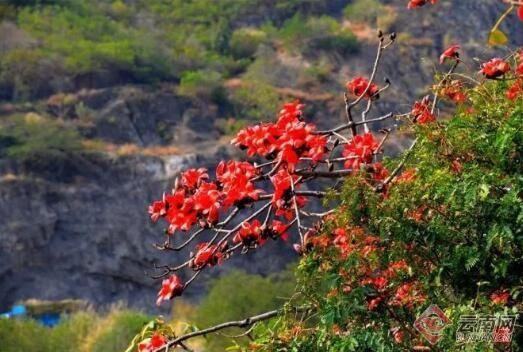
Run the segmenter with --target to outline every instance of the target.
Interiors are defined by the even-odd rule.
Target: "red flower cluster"
[[[273,239],[281,238],[286,240],[288,236],[286,232],[288,225],[276,220],[272,221],[271,226],[263,226],[259,220],[256,219],[250,222],[246,222],[242,223],[241,228],[236,234],[233,240],[236,243],[242,243],[244,247],[248,248],[264,244],[269,237]]]
[[[175,188],[161,200],[153,202],[149,209],[152,221],[156,221],[160,218],[165,218],[168,223],[168,233],[172,234],[178,230],[187,231],[199,221],[202,227],[214,224],[218,221],[220,210],[226,210],[233,205],[240,205],[244,202],[257,199],[263,191],[256,188],[251,180],[256,174],[256,169],[253,165],[246,162],[229,161],[220,163],[216,169],[217,181],[208,183],[209,177],[206,169],[191,169],[184,172],[181,176],[181,182],[176,182]]]
[[[275,175],[270,178],[274,189],[272,200],[272,204],[276,211],[276,216],[283,216],[290,221],[294,218],[293,199],[292,186],[291,182],[296,182],[297,176],[291,176],[285,169],[280,169]],[[306,204],[307,199],[302,196],[296,196],[296,202],[298,207],[301,208]]]
[[[222,187],[222,191],[224,194],[223,204],[225,207],[229,207],[233,205],[240,205],[244,202],[258,199],[259,195],[262,191],[256,188],[252,180],[257,174],[256,168],[251,164],[247,162],[231,161],[226,162],[222,161],[218,165],[216,169],[216,177]]]
[[[297,102],[285,104],[279,115],[277,122],[260,124],[252,127],[248,127],[240,131],[232,141],[233,144],[243,149],[247,149],[247,154],[250,156],[259,155],[271,159],[276,157],[278,161],[284,162],[289,170],[293,171],[295,166],[302,157],[310,158],[314,161],[320,161],[326,151],[327,137],[314,134],[316,128],[314,124],[306,123],[302,121],[302,111],[303,105]]]
[[[167,301],[173,298],[182,294],[184,289],[184,285],[177,275],[172,275],[168,278],[162,281],[162,286],[159,292],[158,292],[156,304],[159,305],[164,301]]]
[[[377,181],[382,182],[386,180],[390,174],[389,172],[381,162],[377,162],[373,164],[372,165],[372,176],[374,181]]]
[[[416,282],[410,282],[402,285],[397,289],[395,294],[391,301],[391,305],[402,306],[408,309],[412,309],[416,304],[423,304],[426,300],[426,296],[419,287],[419,284]]]
[[[400,330],[402,329],[397,329],[393,332],[393,336],[396,343],[401,344],[403,342],[404,338],[404,331]]]
[[[362,135],[356,135],[345,147],[343,151],[343,156],[349,159],[345,163],[345,168],[356,170],[360,169],[361,165],[371,163],[373,158],[373,155],[378,152],[379,143],[374,137],[372,133],[366,133]]]
[[[242,223],[241,228],[234,237],[233,241],[236,243],[242,243],[245,247],[250,247],[254,245],[260,245],[265,242],[265,238],[263,238],[264,229],[261,223],[257,218],[249,223],[250,222],[246,222]]]
[[[150,338],[148,338],[144,340],[138,344],[138,350],[141,352],[152,352],[156,351],[161,348],[165,347],[168,341],[165,337],[157,333],[156,333]]]
[[[458,45],[452,45],[446,49],[440,56],[440,64],[443,64],[447,59],[454,60],[459,60],[459,52],[460,46]]]
[[[482,73],[486,78],[491,79],[495,79],[505,74],[511,70],[510,65],[504,60],[500,58],[494,58],[489,61],[481,65],[480,73]]]
[[[517,14],[520,20],[523,21],[523,6],[520,6],[517,11]]]
[[[467,100],[467,96],[466,92],[464,92],[463,88],[463,84],[461,81],[457,80],[451,80],[447,85],[443,87],[439,93],[440,94],[447,97],[448,98],[456,103],[462,103],[466,101]]]
[[[354,78],[346,83],[346,87],[349,92],[358,97],[362,96],[365,93],[364,97],[370,99],[378,99],[379,97],[378,93],[380,88],[374,83],[370,83],[368,79],[364,77],[359,76]]]
[[[504,290],[498,290],[490,295],[491,302],[494,304],[499,305],[504,305],[509,301],[510,297],[510,295],[508,291]]]
[[[437,0],[409,0],[409,2],[407,6],[408,9],[411,9],[418,8],[430,3],[431,4],[436,4],[437,2]]]
[[[413,121],[420,124],[424,124],[432,122],[436,120],[435,116],[431,112],[430,100],[429,96],[425,96],[421,101],[416,101],[413,106],[411,112],[412,118],[413,116]]]
[[[506,93],[506,95],[509,100],[513,100],[517,99],[522,96],[523,96],[523,80],[516,80],[508,89]]]
[[[214,266],[223,262],[223,260],[227,258],[226,250],[228,249],[228,245],[225,242],[220,245],[212,244],[206,242],[196,245],[196,252],[193,257],[191,261],[190,266],[193,270],[197,271],[201,269],[206,266]]]
[[[338,248],[343,258],[356,252],[365,257],[378,250],[379,238],[375,236],[369,235],[361,227],[355,227],[349,232],[343,228],[338,228],[333,231],[334,238],[333,243],[336,248]]]
[[[416,175],[416,170],[412,168],[411,168],[403,171],[395,180],[395,182],[401,183],[402,182],[406,182],[404,183],[411,182],[415,179]]]
[[[515,100],[523,96],[523,52],[518,54],[517,59],[518,64],[515,70],[516,75],[516,79],[507,90],[506,95],[509,100]]]

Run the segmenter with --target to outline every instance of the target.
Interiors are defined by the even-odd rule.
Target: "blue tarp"
[[[43,325],[48,327],[52,327],[58,324],[60,320],[60,313],[45,313],[37,316],[31,317]],[[25,306],[21,305],[16,305],[12,307],[11,311],[1,314],[0,313],[0,318],[11,318],[22,317],[27,315],[27,310]]]

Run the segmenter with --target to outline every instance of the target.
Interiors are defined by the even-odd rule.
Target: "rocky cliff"
[[[82,298],[104,305],[123,300],[134,306],[152,309],[157,284],[145,274],[153,272],[153,263],[163,264],[170,261],[174,254],[157,252],[151,244],[162,240],[161,229],[150,224],[146,211],[147,205],[166,190],[180,170],[194,165],[213,167],[221,158],[239,155],[227,148],[227,140],[216,126],[228,113],[225,107],[208,100],[181,96],[168,87],[125,85],[87,90],[77,87],[71,93],[83,112],[67,109],[48,100],[44,105],[45,113],[77,125],[84,138],[101,140],[114,146],[131,145],[138,151],[131,153],[116,153],[112,150],[75,154],[64,158],[21,162],[3,158],[0,165],[0,310],[19,300],[34,297],[45,299]],[[499,13],[491,1],[469,0],[442,2],[440,6],[408,14],[403,1],[383,1],[397,16],[390,28],[399,33],[397,46],[385,58],[379,74],[381,80],[387,75],[394,85],[375,111],[407,110],[413,98],[426,91],[434,72],[437,55],[448,43],[461,43],[468,58],[487,57],[492,53],[483,51],[487,33]],[[368,72],[374,54],[375,38],[367,33],[375,29],[363,26],[359,34],[363,44],[359,54],[346,58],[339,58],[331,73],[330,83],[313,87],[311,93],[291,82],[288,87],[281,86],[279,91],[288,98],[299,97],[308,101],[310,118],[322,126],[333,125],[344,117],[339,83],[354,74]],[[286,245],[273,243],[268,247],[232,261],[252,272],[268,273],[282,268],[296,256]],[[13,106],[7,103],[0,110],[4,113],[42,111],[42,104]],[[513,45],[523,45],[523,31],[520,23],[511,23],[511,28]],[[280,56],[279,66],[307,65],[307,57],[291,58]],[[239,26],[263,21],[265,17],[255,12],[241,19]],[[203,279],[188,291],[189,297],[199,297],[204,293]],[[168,153],[155,153],[154,147],[176,146],[177,151]],[[350,1],[339,1],[327,11],[336,12]],[[333,94],[321,97],[322,90]],[[213,273],[226,269],[216,268]]]

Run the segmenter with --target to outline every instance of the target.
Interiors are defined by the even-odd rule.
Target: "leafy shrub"
[[[2,352],[18,352],[22,351],[43,352],[50,352],[53,351],[49,348],[48,339],[49,338],[47,329],[34,321],[30,321],[7,319],[0,318],[0,344]]]
[[[230,42],[231,53],[238,58],[252,57],[256,52],[260,44],[264,43],[267,39],[267,35],[264,31],[253,28],[241,28],[233,32]]]
[[[345,17],[351,21],[358,22],[364,22],[368,23],[375,24],[380,15],[384,12],[384,5],[380,1],[376,0],[355,0],[350,4],[345,7],[343,11]]]
[[[178,93],[184,95],[201,97],[205,99],[213,99],[218,97],[222,88],[222,76],[217,72],[205,70],[200,71],[191,71],[185,72],[182,76],[180,84],[178,88]]]
[[[49,336],[48,342],[50,351],[74,351],[78,349],[93,330],[94,330],[101,319],[95,313],[88,311],[84,312],[81,312],[62,318],[62,321],[56,326],[47,332]]]
[[[134,311],[117,309],[111,311],[103,320],[99,322],[94,330],[92,330],[82,347],[84,352],[93,352],[124,351],[132,339],[151,318],[144,314]]]
[[[291,48],[295,48],[308,54],[314,54],[316,50],[331,51],[335,51],[343,55],[345,55],[356,52],[359,48],[359,44],[356,37],[347,29],[343,28],[337,20],[329,16],[311,17],[305,20],[301,15],[296,15],[285,22],[281,28],[276,31],[276,36],[284,40],[287,47]]]
[[[506,82],[485,83],[467,92],[473,107],[460,109],[448,120],[414,127],[418,143],[408,159],[403,156],[387,160],[385,164],[392,169],[402,160],[406,160],[405,168],[414,174],[413,178],[390,186],[385,198],[365,184],[365,179],[357,176],[347,179],[339,200],[341,205],[335,216],[331,218],[315,241],[318,245],[301,261],[298,272],[298,298],[318,308],[318,318],[302,324],[290,316],[273,326],[259,342],[259,351],[287,350],[310,351],[403,351],[428,344],[411,326],[417,318],[431,303],[441,307],[452,323],[452,328],[446,328],[436,348],[447,351],[482,351],[493,350],[488,343],[456,344],[455,333],[460,317],[467,314],[516,314],[521,308],[522,287],[520,261],[523,245],[522,227],[523,223],[522,181],[523,131],[523,112],[520,102],[506,99]],[[511,346],[514,351],[520,351],[523,338],[521,330],[516,329]],[[385,287],[378,289],[363,281],[368,278],[385,278]],[[347,238],[347,252],[343,252],[342,238]],[[339,229],[347,230],[347,235],[335,235]],[[402,267],[398,274],[390,275],[397,267]],[[499,292],[505,292],[502,300],[498,298]]]
[[[76,130],[71,128],[66,127],[57,122],[47,119],[35,114],[29,114],[23,117],[20,116],[11,118],[0,130],[0,155],[11,157],[18,160],[30,160],[40,157],[59,158],[72,153],[80,152],[82,148],[80,137]]]
[[[275,88],[271,85],[263,82],[250,80],[244,80],[239,88],[235,89],[231,98],[232,102],[237,108],[236,116],[241,116],[250,120],[256,120],[267,119],[275,115],[281,102],[280,97]]]
[[[294,287],[294,281],[292,273],[288,271],[264,278],[256,275],[250,275],[240,271],[233,271],[211,282],[208,294],[198,307],[195,318],[197,325],[201,327],[211,326],[219,322],[240,319],[269,310],[278,308],[282,303],[283,299],[291,293]],[[207,343],[207,351],[224,351],[231,343],[230,338],[210,336]],[[234,336],[238,329],[232,329],[226,333]],[[237,342],[244,343],[248,340],[244,337]]]

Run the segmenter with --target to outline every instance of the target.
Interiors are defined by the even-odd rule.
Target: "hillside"
[[[162,193],[185,166],[212,165],[231,152],[227,145],[231,135],[250,120],[272,119],[282,101],[298,98],[307,103],[307,118],[321,126],[332,125],[343,118],[343,87],[348,78],[368,71],[374,58],[377,26],[397,33],[396,52],[388,57],[378,75],[390,79],[394,87],[374,113],[387,110],[406,111],[413,98],[422,95],[431,83],[439,53],[449,44],[458,42],[471,57],[488,57],[491,53],[483,52],[487,32],[498,16],[488,0],[461,0],[449,11],[450,2],[413,14],[405,10],[405,1],[293,0],[227,0],[219,3],[213,0],[158,0],[110,1],[51,0],[45,1],[6,1],[0,7],[0,218],[0,308],[5,308],[17,300],[32,297],[47,299],[85,298],[102,305],[125,299],[130,305],[151,308],[156,284],[144,274],[152,271],[153,262],[166,257],[147,244],[162,241],[161,230],[150,225],[145,207],[158,194]],[[266,273],[279,270],[296,256],[289,248],[256,252],[256,262],[247,257],[235,259],[253,272]],[[513,45],[523,45],[523,31],[511,30]],[[197,298],[203,294],[202,286],[193,286],[189,296]]]

